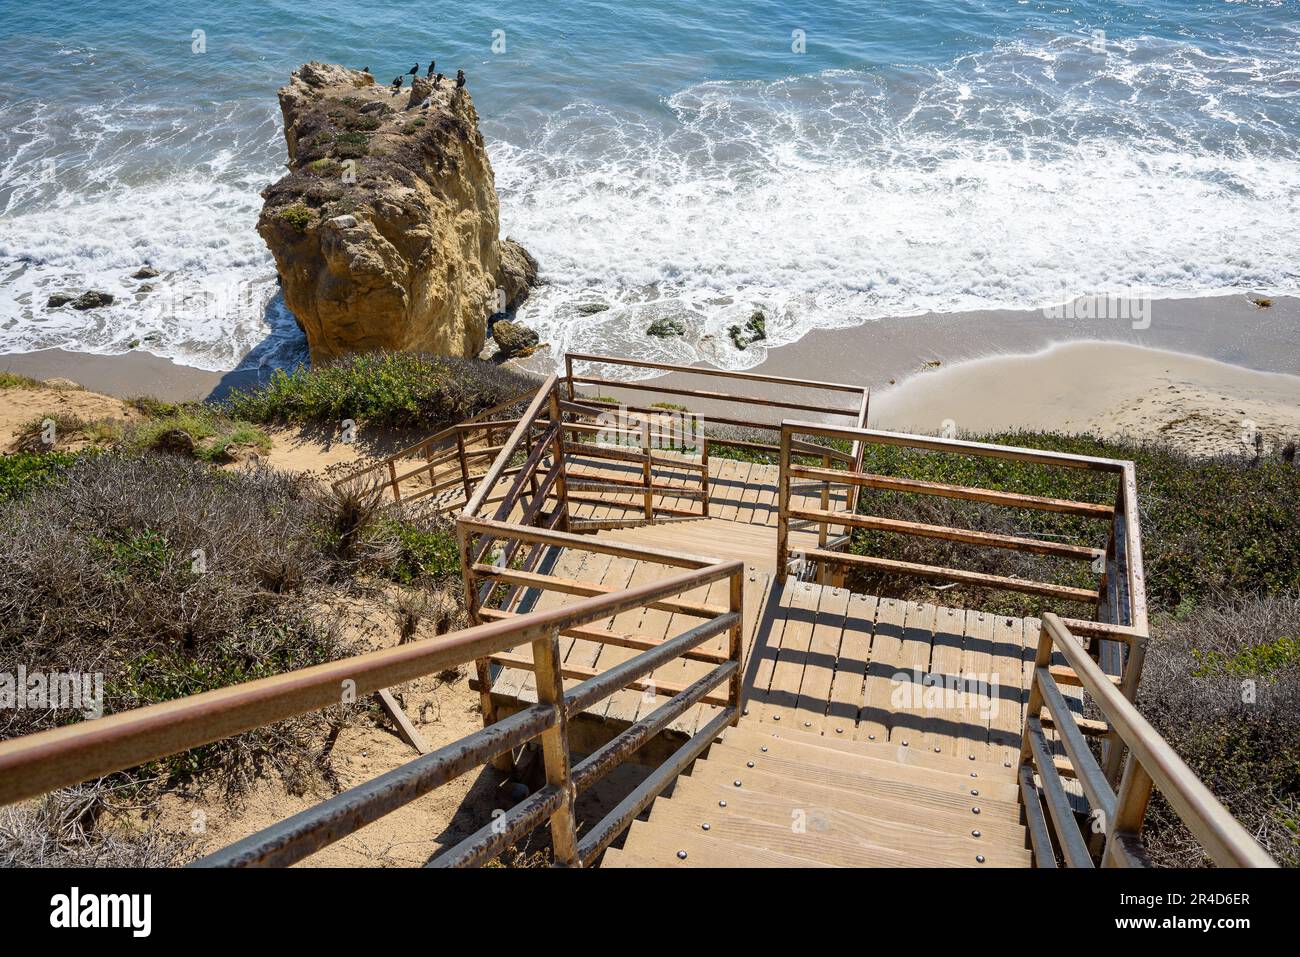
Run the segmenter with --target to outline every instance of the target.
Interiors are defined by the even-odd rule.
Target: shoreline
[[[1181,444],[1216,451],[1240,445],[1241,422],[1248,419],[1269,436],[1300,433],[1300,297],[1277,298],[1265,309],[1243,296],[1151,301],[1148,327],[1134,329],[1131,320],[1053,319],[1038,310],[1005,310],[920,316],[870,322],[851,328],[812,331],[797,343],[772,348],[750,372],[866,385],[872,389],[870,424],[874,427],[940,432],[949,419],[963,432],[1027,428],[1171,438]],[[267,377],[268,370],[208,372],[143,352],[104,356],[54,349],[0,356],[0,369],[40,378],[70,378],[92,391],[125,398],[146,393],[168,401],[218,399],[233,387],[249,388]],[[649,382],[709,388],[710,378],[671,372]],[[791,390],[754,384],[755,391],[769,397],[784,398]],[[522,364],[531,371],[543,371],[540,362]],[[1180,417],[1191,423],[1166,429]]]

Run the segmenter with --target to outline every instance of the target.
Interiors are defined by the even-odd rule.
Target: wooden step
[[[670,825],[659,825],[645,821],[636,821],[629,830],[623,849],[616,854],[607,852],[601,866],[620,867],[804,868],[833,866],[815,858],[788,854],[762,847],[756,847],[712,839],[699,828],[688,829]],[[685,857],[678,857],[684,851]]]
[[[795,744],[948,772],[968,776],[973,770],[979,778],[1014,783],[1015,770],[987,760],[970,760],[936,753],[915,746],[858,740],[832,733],[817,735],[807,731],[756,725],[743,718],[740,724],[726,731],[725,738],[734,745],[759,747],[771,744],[772,740],[783,740]]]
[[[759,825],[780,830],[762,845],[796,855],[802,852],[785,840],[792,834],[802,843],[813,842],[822,848],[821,859],[847,866],[961,866],[980,863],[973,858],[983,855],[990,866],[1027,866],[1031,863],[1023,829],[982,828],[964,820],[960,828],[935,824],[932,817],[900,804],[885,809],[878,803],[870,813],[842,807],[842,796],[832,795],[830,801],[813,803],[749,788],[712,784],[690,777],[680,778],[671,798],[656,802],[650,821],[677,824],[687,828],[708,825],[721,836],[731,836],[743,843],[752,843],[748,835]],[[748,822],[742,832],[734,833],[726,827],[734,819]]]
[[[793,779],[782,775],[746,768],[743,778],[734,770],[706,760],[696,763],[690,774],[692,780],[722,789],[719,800],[726,800],[728,793],[739,794],[748,791],[800,802],[805,805],[834,807],[855,814],[907,823],[927,823],[933,830],[959,835],[977,829],[1017,843],[1023,834],[1018,805],[1014,810],[1005,807],[954,803],[941,796],[934,799],[922,789],[915,789],[903,798],[828,785],[816,779]],[[980,814],[974,814],[973,807],[980,807]]]
[[[982,803],[988,806],[1018,807],[1018,785],[1011,782],[979,780],[957,774],[828,750],[802,747],[774,738],[767,753],[754,748],[739,748],[724,741],[709,748],[709,761],[733,769],[740,778],[750,765],[777,775],[822,782],[835,786],[889,796],[888,788],[910,789],[914,788],[950,797],[960,805]]]

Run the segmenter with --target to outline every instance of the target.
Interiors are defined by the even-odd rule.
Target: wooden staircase
[[[762,725],[751,715],[732,728],[651,808],[649,819],[633,823],[622,847],[607,850],[601,866],[628,867],[736,867],[911,866],[1028,867],[1032,861],[1017,799],[1015,774],[1000,761],[971,761],[892,744],[848,740]]]

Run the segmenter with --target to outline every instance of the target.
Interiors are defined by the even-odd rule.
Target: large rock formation
[[[263,192],[264,205],[257,227],[276,259],[286,302],[305,331],[314,363],[350,352],[387,349],[474,356],[483,348],[489,316],[516,307],[536,280],[536,262],[512,240],[499,240],[498,207],[493,176],[470,95],[445,78],[437,87],[421,77],[414,88],[398,92],[376,85],[370,74],[313,62],[303,65],[279,93],[289,157],[289,174]]]

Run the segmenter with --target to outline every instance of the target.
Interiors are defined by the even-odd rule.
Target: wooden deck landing
[[[773,466],[717,461],[710,517],[597,532],[599,538],[745,562],[744,684],[745,716],[651,810],[604,859],[608,865],[647,866],[897,865],[1029,866],[1030,858],[1017,807],[1015,771],[1039,622],[935,605],[884,599],[776,575],[776,478]],[[576,748],[598,746],[709,670],[705,662],[678,659],[651,675],[652,688],[626,689],[573,722]],[[592,585],[620,588],[672,574],[669,566],[553,548],[538,571]],[[566,687],[631,658],[637,650],[577,636],[560,639]],[[502,658],[491,695],[502,716],[537,701],[527,645]],[[592,627],[637,638],[662,639],[680,634],[699,619],[654,609],[638,609]],[[716,705],[701,703],[663,732],[669,751],[718,714]],[[560,591],[528,591],[517,611],[535,610],[574,600]],[[727,583],[720,582],[682,599],[725,606]],[[582,517],[601,519],[618,505],[583,504]],[[814,543],[815,532],[794,529],[790,547]],[[702,645],[704,651],[724,652],[725,635]],[[663,760],[653,749],[645,758]]]

